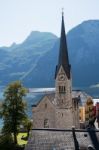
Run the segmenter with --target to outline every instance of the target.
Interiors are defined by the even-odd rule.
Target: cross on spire
[[[64,8],[62,8],[62,16],[64,16]]]

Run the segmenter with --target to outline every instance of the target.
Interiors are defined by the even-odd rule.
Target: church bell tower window
[[[66,89],[65,86],[59,86],[59,93],[62,94],[66,93]]]

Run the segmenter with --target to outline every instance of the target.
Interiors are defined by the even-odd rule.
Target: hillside
[[[31,32],[31,33],[23,43],[19,44],[18,45],[14,43],[11,47],[2,47],[0,50],[0,58],[1,56],[0,63],[0,81],[1,85],[5,85],[9,83],[11,81],[16,80],[20,80],[25,81],[29,74],[34,72],[35,68],[37,68],[37,65],[41,57],[42,57],[47,54],[46,53],[50,51],[54,45],[55,41],[56,43],[57,38],[54,34],[50,33],[49,33],[34,31],[35,32]],[[32,82],[30,78],[30,81],[28,85],[31,86],[31,84],[33,81]],[[32,76],[31,77],[32,79]]]
[[[59,47],[59,41],[58,37],[51,33],[50,33],[34,31],[30,33],[30,34],[24,42],[20,44],[16,44],[14,43],[9,47],[1,47],[0,50],[0,81],[1,85],[5,85],[9,83],[11,81],[20,79],[28,87],[50,87],[54,86],[54,75],[55,69],[57,62]],[[97,20],[90,20],[82,23],[71,30],[67,35],[68,50],[69,52],[70,62],[72,66],[72,68],[73,86],[78,87],[85,87],[93,85],[99,83],[99,60],[98,62],[99,54],[99,21]]]

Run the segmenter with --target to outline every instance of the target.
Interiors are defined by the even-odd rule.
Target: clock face
[[[64,79],[65,81],[65,74],[60,74],[59,76],[59,80],[63,81]]]

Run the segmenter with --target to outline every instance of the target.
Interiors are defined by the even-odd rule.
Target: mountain
[[[31,32],[31,33],[23,43],[16,45],[18,44],[14,44],[10,46],[12,47],[2,47],[0,50],[0,56],[4,55],[2,54],[2,50],[6,56],[2,57],[3,61],[0,60],[0,81],[1,85],[5,85],[9,83],[11,81],[16,80],[20,80],[25,81],[25,78],[32,72],[34,72],[34,68],[37,67],[37,64],[40,58],[44,56],[48,51],[50,51],[54,45],[55,41],[56,43],[57,38],[54,34],[50,33],[49,33],[34,31],[35,32]],[[30,84],[29,84],[30,87],[32,85]],[[31,81],[29,82],[31,83]]]
[[[99,25],[99,21],[97,20],[88,20],[90,21],[86,21],[74,28],[68,33],[68,48],[70,51],[70,61],[72,65],[73,77],[74,78],[73,82],[75,86],[79,86],[79,85],[84,87],[93,85],[99,83],[99,63],[98,58],[99,60]]]
[[[55,69],[57,62],[59,50],[59,38],[55,35],[51,33],[44,32],[32,31],[29,36],[20,44],[13,43],[10,47],[1,47],[0,50],[0,81],[1,85],[5,85],[9,83],[11,81],[20,79],[27,87],[50,87],[54,86],[54,77]],[[70,61],[72,68],[72,70],[73,86],[80,87],[87,87],[99,83],[99,72],[98,68],[99,64],[98,58],[99,60],[99,21],[97,20],[89,20],[82,23],[74,28],[70,31],[68,32],[67,36],[67,40],[69,55]]]

